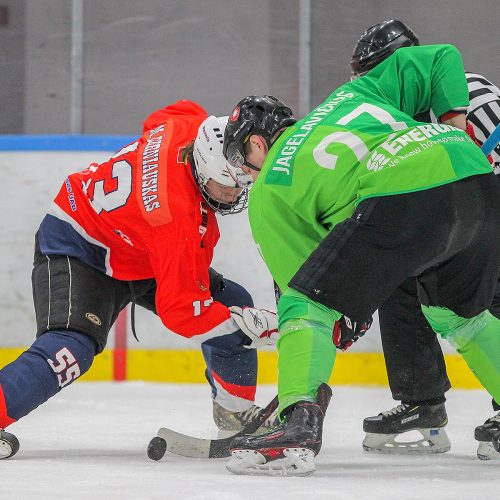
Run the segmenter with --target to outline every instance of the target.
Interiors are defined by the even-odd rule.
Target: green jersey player
[[[291,110],[273,96],[249,96],[234,108],[225,134],[224,153],[230,164],[252,174],[255,182],[250,195],[249,214],[253,236],[273,277],[283,293],[278,304],[280,337],[278,390],[282,425],[267,435],[235,439],[229,470],[241,473],[250,468],[264,470],[284,467],[288,473],[304,474],[314,471],[314,456],[321,448],[322,423],[329,396],[326,386],[336,359],[332,333],[340,321],[364,323],[406,277],[416,276],[424,314],[435,331],[453,344],[492,397],[500,398],[500,321],[486,311],[493,297],[499,263],[496,250],[500,241],[498,183],[485,156],[464,131],[468,93],[461,56],[452,45],[401,48],[362,78],[343,85],[303,119],[295,123]],[[420,123],[411,117],[430,108],[442,119],[440,124]]]

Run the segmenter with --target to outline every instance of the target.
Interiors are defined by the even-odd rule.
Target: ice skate
[[[491,460],[500,459],[500,412],[485,421],[485,423],[475,428],[475,438],[479,443],[477,454],[478,458],[482,460]]]
[[[257,418],[263,410],[262,408],[256,405],[252,405],[249,409],[241,412],[234,412],[226,409],[213,400],[213,415],[214,421],[219,430],[218,431],[218,437],[219,439],[231,436],[243,430],[249,423]],[[276,413],[274,412],[270,417],[266,419],[262,425],[257,429],[256,434],[264,432],[274,426],[276,422]]]
[[[362,446],[366,451],[393,454],[419,454],[442,453],[449,451],[451,447],[449,439],[444,428],[448,421],[444,403],[433,405],[412,405],[403,403],[389,411],[383,412],[376,416],[366,418],[363,423],[363,429],[366,433]],[[404,439],[411,436],[405,434],[411,431],[416,431],[423,436],[419,439]]]
[[[321,449],[323,420],[331,395],[331,388],[323,383],[318,390],[317,402],[303,401],[297,403],[281,422],[268,432],[257,435],[246,435],[235,439],[231,445],[231,457],[226,466],[229,471],[235,474],[250,475],[262,475],[303,476],[311,474],[316,470],[314,459]]]
[[[0,428],[0,459],[10,458],[16,454],[19,449],[19,442],[17,438],[12,434],[7,432]]]

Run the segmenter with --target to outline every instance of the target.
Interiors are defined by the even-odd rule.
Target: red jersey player
[[[158,314],[165,326],[176,334],[200,341],[207,366],[206,374],[212,390],[215,422],[222,429],[238,430],[261,410],[254,405],[257,364],[255,347],[269,342],[276,325],[275,314],[253,308],[252,298],[242,286],[225,278],[209,267],[219,235],[215,212],[228,215],[246,208],[249,177],[228,165],[221,154],[226,119],[210,116],[195,102],[179,101],[154,113],[145,121],[142,137],[122,149],[102,164],[93,164],[83,171],[68,176],[43,219],[35,239],[35,258],[32,278],[37,327],[37,341],[16,360],[0,370],[0,459],[14,455],[19,447],[17,438],[2,429],[24,416],[88,370],[95,356],[104,349],[109,331],[121,310],[129,303],[138,304]],[[247,323],[252,313],[260,321]]]

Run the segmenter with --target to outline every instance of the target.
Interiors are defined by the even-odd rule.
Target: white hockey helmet
[[[222,117],[208,116],[200,126],[193,147],[193,172],[205,200],[216,212],[223,214],[242,212],[247,206],[248,198],[248,190],[253,181],[251,175],[245,174],[241,169],[230,166],[222,153],[225,128],[228,120],[228,116]],[[222,201],[214,198],[209,182],[211,178],[221,188],[229,193],[235,192],[234,200],[230,202],[231,196],[227,197]]]

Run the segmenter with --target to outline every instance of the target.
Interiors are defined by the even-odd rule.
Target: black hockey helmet
[[[271,147],[271,140],[280,129],[295,124],[296,121],[290,108],[274,96],[265,95],[261,96],[249,96],[240,101],[236,106],[229,117],[224,136],[223,154],[233,168],[240,168],[244,165],[255,170],[259,169],[245,161],[244,144],[252,134],[262,135],[269,147]]]
[[[419,39],[413,31],[404,22],[397,20],[386,20],[367,29],[362,35],[356,44],[354,48],[350,64],[351,70],[353,76],[360,76],[372,69],[388,57],[398,49],[403,47],[419,45]]]

